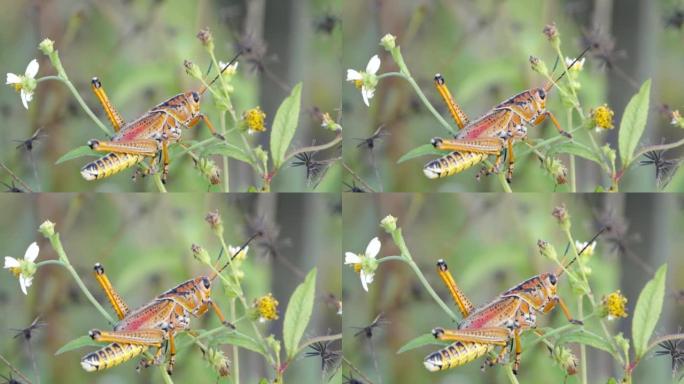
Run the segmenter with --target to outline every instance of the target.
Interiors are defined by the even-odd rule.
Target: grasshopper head
[[[200,103],[201,97],[200,93],[199,93],[195,91],[189,91],[184,94],[184,95],[186,99],[188,107],[189,106],[193,116],[195,116],[200,113]]]
[[[195,278],[194,284],[202,295],[206,297],[209,297],[211,293],[211,279],[207,276],[201,276]]]
[[[540,88],[536,88],[531,91],[533,97],[541,110],[544,110],[547,96],[548,89]]]
[[[545,273],[540,276],[543,285],[546,292],[550,298],[556,297],[557,293],[558,276],[554,273]]]

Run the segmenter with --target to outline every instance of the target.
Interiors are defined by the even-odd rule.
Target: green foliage
[[[641,87],[637,94],[633,96],[625,108],[620,125],[619,134],[619,148],[622,165],[625,168],[632,162],[635,150],[645,129],[648,115],[651,84],[650,78]]]
[[[84,335],[74,339],[68,342],[58,349],[54,354],[55,356],[67,352],[86,346],[96,346],[101,347],[104,345],[95,341],[88,335]]]
[[[667,265],[663,264],[657,271],[654,277],[644,287],[639,295],[634,311],[632,323],[632,336],[635,352],[638,359],[646,353],[649,340],[659,320],[662,309],[665,290],[665,284],[667,269]]]
[[[283,100],[276,113],[273,123],[270,141],[270,148],[275,168],[280,168],[283,162],[287,150],[293,138],[298,125],[301,101],[301,95],[302,83],[298,83],[293,89],[290,95]]]
[[[433,335],[428,333],[418,336],[406,343],[401,347],[397,350],[396,354],[400,354],[417,348],[429,345],[439,345],[441,346],[448,345],[448,343],[437,340]]]
[[[290,298],[283,323],[283,338],[288,359],[294,357],[297,352],[300,341],[307,327],[311,317],[315,297],[316,277],[317,272],[314,267],[307,275],[304,281],[295,290]]]
[[[397,165],[404,162],[418,157],[429,155],[442,156],[449,152],[437,150],[432,144],[425,144],[417,147],[413,149],[406,153],[397,160]]]
[[[57,165],[70,160],[87,156],[96,156],[101,155],[91,149],[89,146],[79,146],[69,151],[59,158],[55,163]]]

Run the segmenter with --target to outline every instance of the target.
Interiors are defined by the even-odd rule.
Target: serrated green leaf
[[[202,153],[208,156],[211,155],[217,155],[226,156],[245,163],[252,164],[252,161],[248,155],[240,148],[236,146],[226,142],[222,142],[211,146]]]
[[[604,338],[589,331],[580,329],[578,331],[566,333],[557,340],[555,346],[559,347],[568,343],[578,343],[591,346],[591,347],[602,350],[609,353],[617,358],[616,352],[609,341],[605,340]]]
[[[59,158],[55,163],[57,165],[69,160],[87,156],[97,156],[102,155],[97,152],[93,151],[89,146],[80,146],[68,152]]]
[[[653,279],[647,282],[639,295],[634,311],[632,322],[632,339],[637,359],[642,357],[646,352],[649,340],[655,328],[661,313],[665,290],[665,284],[667,269],[667,264],[663,264],[657,271]]]
[[[600,165],[602,165],[600,160],[589,147],[581,143],[574,141],[565,141],[558,145],[552,147],[548,154],[561,153],[565,153],[581,157],[588,160],[592,161]]]
[[[431,334],[423,334],[411,340],[403,345],[395,354],[400,354],[407,351],[411,350],[428,345],[447,345],[449,344],[438,340]]]
[[[645,128],[648,114],[651,80],[645,81],[638,92],[631,98],[624,111],[620,124],[618,141],[622,167],[626,168],[632,160],[634,151],[639,142]]]
[[[290,298],[285,315],[283,323],[283,339],[288,358],[292,357],[296,354],[299,343],[306,329],[311,317],[315,295],[316,273],[316,268],[313,268],[307,275],[304,281],[295,290]]]
[[[300,81],[293,89],[290,95],[282,102],[277,111],[274,119],[270,139],[270,149],[274,165],[276,169],[282,165],[286,152],[294,136],[298,124],[301,100],[301,92],[302,84]]]
[[[406,161],[414,158],[429,155],[443,156],[449,152],[442,151],[437,149],[431,144],[426,144],[417,147],[404,154],[396,163],[399,164]]]
[[[258,353],[264,356],[267,356],[260,344],[255,340],[249,336],[238,332],[233,332],[220,336],[217,341],[220,344],[226,344],[235,345],[242,348]]]
[[[57,350],[54,355],[59,355],[66,352],[86,346],[101,346],[104,344],[94,341],[88,334],[83,336],[79,337],[70,341]]]

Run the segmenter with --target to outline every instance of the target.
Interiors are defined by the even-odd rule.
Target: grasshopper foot
[[[561,135],[567,137],[565,138],[571,139],[573,138],[572,134],[568,133],[570,132],[565,131],[561,131],[560,133]]]
[[[223,325],[233,330],[237,329],[236,328],[236,326],[232,323],[226,320],[222,322]]]
[[[87,144],[91,149],[96,150],[99,145],[99,140],[92,139],[94,140],[88,140]]]
[[[432,331],[432,335],[437,339],[441,339],[441,338],[444,333],[445,332],[443,328],[434,328]]]
[[[431,143],[433,146],[434,147],[438,149],[440,148],[443,142],[443,139],[436,137],[431,139]]]
[[[584,324],[583,321],[575,319],[569,319],[570,323],[578,325],[582,325]]]
[[[213,136],[218,139],[222,141],[226,141],[225,137],[222,134],[218,133],[214,133]]]

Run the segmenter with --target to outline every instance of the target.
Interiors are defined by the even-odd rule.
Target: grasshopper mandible
[[[179,141],[181,136],[181,127],[190,128],[203,121],[214,136],[222,140],[226,139],[217,132],[208,118],[200,112],[200,105],[201,97],[209,87],[204,85],[199,91],[190,91],[179,94],[157,105],[132,122],[125,123],[118,112],[112,105],[98,78],[94,77],[91,83],[91,88],[104,110],[115,131],[115,135],[109,141],[89,140],[87,144],[92,150],[109,153],[83,166],[80,173],[84,179],[89,181],[105,178],[138,164],[146,158],[153,158],[151,167],[155,166],[158,160],[156,156],[161,155],[162,163],[162,182],[166,182],[169,164],[168,145]],[[240,51],[236,56],[221,69],[219,75],[211,82],[209,86],[240,56]]]
[[[106,331],[95,329],[89,331],[89,335],[94,341],[110,343],[98,350],[85,355],[81,360],[81,367],[88,372],[104,370],[123,363],[141,354],[151,347],[157,348],[153,359],[142,359],[138,368],[162,363],[163,344],[168,343],[169,358],[167,372],[171,375],[175,362],[175,335],[180,332],[189,331],[190,317],[198,318],[203,315],[211,308],[225,326],[234,327],[225,318],[217,304],[211,298],[212,282],[248,244],[252,240],[260,234],[257,233],[250,238],[230,259],[221,269],[209,275],[199,276],[184,282],[155,297],[152,301],[133,311],[129,311],[128,307],[122,298],[114,289],[100,263],[94,265],[94,274],[118,317],[119,321],[114,327],[113,331]]]
[[[496,358],[487,358],[482,368],[504,362],[509,344],[514,344],[515,356],[512,370],[516,375],[520,365],[521,343],[521,335],[524,331],[536,328],[536,313],[546,314],[558,305],[569,322],[580,325],[583,323],[573,318],[563,300],[557,293],[558,278],[577,258],[552,273],[543,273],[532,277],[502,293],[491,302],[477,309],[463,292],[459,289],[444,260],[438,260],[437,267],[439,276],[449,290],[452,297],[464,317],[455,330],[446,330],[441,327],[431,330],[436,339],[454,342],[440,350],[432,353],[424,359],[424,366],[431,372],[449,369],[466,364],[494,350],[497,346],[501,348]],[[586,249],[607,228],[602,228],[577,255],[581,255]]]
[[[498,172],[506,149],[507,165],[506,181],[511,182],[515,161],[513,150],[514,141],[527,139],[527,126],[536,126],[549,118],[561,135],[571,138],[571,134],[563,130],[554,115],[546,109],[546,98],[554,83],[549,81],[544,87],[526,90],[500,103],[476,120],[471,122],[466,114],[454,100],[445,83],[444,77],[437,73],[434,79],[436,89],[447,106],[450,113],[460,130],[453,139],[432,138],[431,143],[436,149],[452,152],[429,162],[424,166],[423,171],[426,177],[433,179],[446,177],[463,171],[483,161],[490,155],[496,156],[495,163],[486,173]],[[573,66],[587,51],[586,49],[569,67]],[[565,71],[556,81],[563,77]]]

